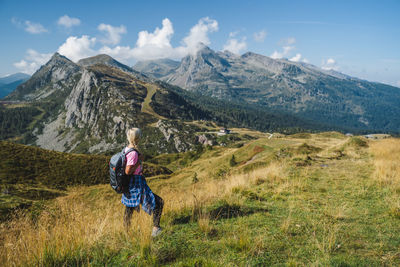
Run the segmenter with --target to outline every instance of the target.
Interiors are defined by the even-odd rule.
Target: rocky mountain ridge
[[[395,114],[400,114],[400,89],[388,85],[370,82],[352,77],[332,70],[323,70],[310,64],[295,62],[284,59],[276,59],[250,52],[240,55],[236,55],[227,51],[217,52],[204,45],[196,54],[185,56],[174,70],[171,65],[165,66],[164,59],[159,65],[155,59],[151,63],[151,68],[145,69],[146,62],[139,62],[134,67],[139,66],[140,71],[169,83],[191,91],[197,92],[221,99],[227,99],[251,104],[255,104],[274,109],[288,112],[302,118],[339,127],[351,127],[356,129],[400,132],[400,118]]]
[[[134,77],[143,81],[151,81],[148,77],[141,72],[137,71],[126,65],[119,62],[110,56],[105,54],[100,54],[98,55],[82,59],[77,62],[77,64],[83,67],[87,67],[100,64],[109,66],[117,68],[134,76]]]
[[[35,115],[32,122],[23,121],[26,129],[23,143],[36,145],[43,148],[61,151],[83,153],[101,153],[119,150],[126,142],[125,131],[131,127],[141,127],[144,133],[143,148],[150,154],[178,152],[188,151],[201,144],[217,144],[217,134],[204,135],[208,130],[200,124],[187,125],[186,121],[200,120],[205,121],[215,121],[223,125],[260,127],[264,129],[277,129],[282,126],[286,129],[307,124],[289,116],[271,115],[265,112],[253,111],[244,106],[233,106],[222,101],[187,93],[183,90],[165,83],[155,81],[135,71],[106,55],[101,55],[81,60],[77,64],[56,52],[52,58],[35,73],[28,81],[21,85],[5,99],[15,101],[22,101],[20,105],[35,109]]]

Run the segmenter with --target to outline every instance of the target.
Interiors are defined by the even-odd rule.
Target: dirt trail
[[[148,85],[146,86],[147,90],[147,94],[145,99],[142,104],[141,111],[152,115],[158,118],[159,119],[164,119],[166,118],[158,114],[154,111],[150,105],[152,97],[156,92],[158,88],[154,85]]]

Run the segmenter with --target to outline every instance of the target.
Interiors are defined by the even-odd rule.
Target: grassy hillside
[[[34,122],[36,117],[42,113],[40,109],[36,107],[30,106],[22,106],[24,105],[13,107],[10,104],[7,108],[0,104],[0,122],[1,126],[0,131],[0,140],[5,140],[11,138],[18,137],[16,136],[21,136],[29,131],[32,131],[29,126]]]
[[[36,201],[54,198],[61,195],[65,195],[65,191],[68,186],[104,184],[109,183],[108,165],[110,157],[101,155],[70,154],[42,149],[3,141],[0,141],[0,188],[1,192],[0,197],[0,214],[3,218],[9,211],[18,207],[28,207]],[[171,172],[166,168],[149,163],[144,165],[144,174],[149,177],[162,174],[168,174]]]
[[[269,266],[398,266],[400,262],[399,252],[400,242],[400,167],[400,139],[369,141],[359,137],[348,138],[338,133],[304,134],[268,138],[259,133],[254,133],[258,138],[237,146],[219,147],[205,150],[195,159],[176,169],[170,177],[157,177],[148,179],[151,189],[165,199],[165,208],[161,223],[164,233],[155,239],[150,238],[151,218],[142,212],[134,215],[132,227],[128,232],[124,231],[122,220],[123,209],[118,196],[111,191],[108,185],[78,186],[68,188],[66,195],[49,202],[34,217],[29,213],[23,213],[0,227],[0,261],[8,265],[35,265],[150,266],[168,265],[179,266]],[[171,154],[156,159],[172,166]]]

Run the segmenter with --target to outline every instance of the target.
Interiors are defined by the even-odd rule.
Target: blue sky
[[[53,53],[57,51],[75,61],[83,57],[106,53],[129,65],[133,65],[136,61],[161,57],[168,57],[178,59],[185,55],[196,51],[198,41],[205,43],[215,50],[222,50],[226,49],[238,54],[250,51],[277,58],[284,57],[294,61],[304,61],[326,69],[332,69],[364,79],[400,86],[400,0],[364,1],[277,1],[206,1],[168,1],[164,0],[156,1],[16,1],[0,0],[0,33],[2,37],[0,44],[1,57],[0,76],[22,71],[31,73],[47,60]]]

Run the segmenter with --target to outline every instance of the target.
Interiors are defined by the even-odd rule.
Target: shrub
[[[235,159],[235,157],[233,154],[229,162],[230,166],[232,167],[236,165],[237,165],[237,163]]]

